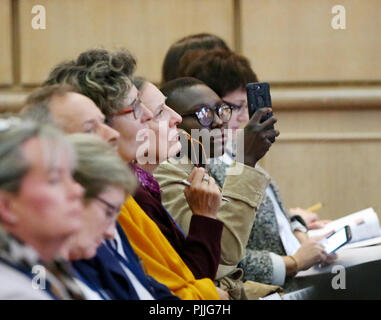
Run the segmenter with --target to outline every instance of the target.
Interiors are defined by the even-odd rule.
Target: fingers
[[[263,137],[267,138],[268,139],[274,138],[278,136],[279,136],[280,132],[277,130],[267,130],[263,132]]]
[[[260,123],[260,121],[262,117],[263,116],[273,111],[272,110],[271,108],[259,108],[254,114],[250,121],[251,122]]]
[[[325,254],[324,260],[321,261],[322,265],[325,266],[333,263],[337,258],[338,257],[336,253],[331,253],[333,254]]]
[[[192,184],[198,184],[203,182],[202,180],[203,176],[204,178],[205,172],[204,168],[195,168],[195,172],[196,171],[193,177]]]
[[[262,123],[262,125],[265,129],[273,127],[274,125],[277,121],[277,119],[273,117],[271,117],[269,118]]]
[[[196,175],[198,169],[199,168],[195,167],[190,174],[187,179],[189,182],[192,182],[194,178],[195,174]]]

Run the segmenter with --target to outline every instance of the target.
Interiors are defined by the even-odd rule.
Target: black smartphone
[[[331,235],[324,239],[321,242],[324,246],[326,253],[330,254],[335,252],[336,251],[341,247],[350,242],[352,238],[352,235],[351,230],[349,225],[346,225],[346,226],[340,229]]]
[[[270,84],[266,82],[257,82],[253,83],[248,83],[246,86],[246,90],[248,103],[248,107],[249,117],[251,118],[256,111],[261,108],[270,107],[271,109],[272,105],[270,91]],[[273,116],[272,112],[265,115],[261,118],[261,123]],[[273,143],[275,142],[275,138],[268,139]],[[271,129],[275,128],[272,125]]]

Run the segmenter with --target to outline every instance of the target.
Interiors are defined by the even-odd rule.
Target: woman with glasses
[[[141,101],[136,87],[131,83],[130,78],[135,67],[135,61],[129,53],[122,51],[111,53],[105,50],[91,50],[81,54],[76,61],[57,66],[49,76],[48,83],[64,82],[72,85],[81,93],[90,97],[106,116],[108,124],[119,132],[118,149],[123,160],[134,168],[140,157],[144,158],[148,154],[149,148],[146,139],[150,133],[148,123],[156,116]],[[167,286],[174,294],[183,299],[220,299],[217,290],[210,278],[196,278],[190,269],[171,245],[161,231],[158,226],[139,206],[133,198],[129,197],[123,206],[118,220],[135,251],[142,260],[148,274]],[[220,198],[220,192],[215,189],[211,193],[218,205]],[[122,254],[121,244],[117,244],[116,249]],[[203,202],[203,207],[208,205],[207,197]],[[174,123],[179,122],[178,118]]]
[[[82,215],[82,227],[70,240],[66,247],[62,251],[62,255],[71,262],[76,276],[76,282],[82,289],[88,300],[113,299],[138,299],[142,300],[165,299],[176,299],[165,286],[146,276],[138,259],[130,247],[125,243],[129,252],[127,261],[113,253],[104,240],[115,241],[116,223],[122,206],[128,196],[134,192],[136,185],[136,180],[133,174],[111,146],[94,135],[77,133],[68,136],[75,149],[78,160],[78,165],[74,173],[74,178],[85,190],[83,202],[84,209]],[[104,265],[99,263],[100,259],[94,258],[97,253],[98,257],[104,257],[112,271],[107,271]],[[117,280],[113,278],[112,273],[120,275]],[[97,265],[97,273],[92,270],[93,265]]]
[[[214,280],[220,257],[220,244],[223,224],[215,218],[219,208],[220,200],[220,192],[212,177],[210,183],[206,181],[207,177],[204,170],[197,167],[188,179],[193,192],[189,192],[187,200],[194,213],[191,218],[191,229],[186,237],[183,232],[174,222],[161,201],[161,191],[158,183],[152,174],[158,166],[169,158],[173,157],[181,151],[181,144],[179,138],[179,130],[177,126],[182,122],[182,117],[165,103],[166,98],[155,85],[140,78],[135,78],[134,82],[141,93],[141,99],[154,115],[149,125],[152,134],[149,151],[152,155],[146,163],[137,163],[134,169],[142,185],[137,191],[134,198],[145,211],[157,224],[163,233],[191,270],[197,280],[206,277]],[[201,201],[202,197],[208,201]]]

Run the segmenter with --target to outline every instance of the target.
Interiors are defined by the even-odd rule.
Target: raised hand
[[[245,127],[243,131],[238,132],[238,135],[242,134],[244,135],[243,140],[239,139],[238,141],[244,141],[244,164],[255,168],[257,161],[263,157],[268,151],[272,144],[269,139],[275,138],[279,135],[279,131],[274,129],[273,127],[277,120],[276,118],[272,117],[266,120],[262,123],[260,122],[262,117],[266,114],[271,112],[271,108],[261,108],[255,112],[253,116]]]

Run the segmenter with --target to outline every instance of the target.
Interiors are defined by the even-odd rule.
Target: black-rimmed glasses
[[[230,120],[232,113],[232,107],[225,103],[222,103],[214,109],[212,107],[208,106],[201,106],[194,112],[190,114],[181,115],[183,116],[181,117],[192,116],[196,116],[197,119],[200,124],[204,127],[211,127],[209,126],[213,123],[215,112],[216,112],[218,116],[223,122],[227,122]]]

